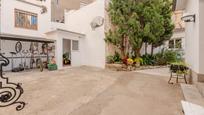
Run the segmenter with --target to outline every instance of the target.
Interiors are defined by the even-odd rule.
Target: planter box
[[[170,67],[171,72],[174,73],[184,73],[185,75],[186,71],[188,71],[188,67],[182,64],[171,64]]]

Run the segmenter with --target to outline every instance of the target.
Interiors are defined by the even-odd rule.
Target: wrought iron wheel
[[[21,52],[22,48],[22,43],[19,41],[18,41],[15,46],[16,53],[17,53]]]

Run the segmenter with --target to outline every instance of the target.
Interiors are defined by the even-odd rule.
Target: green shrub
[[[135,58],[134,61],[135,63],[139,63],[142,64],[143,63],[143,59],[141,58]]]
[[[165,50],[165,51],[155,54],[156,62],[157,65],[166,65],[177,61],[181,61],[177,58],[179,53],[176,51],[169,50]]]
[[[116,51],[113,57],[113,61],[116,62],[121,62],[121,58],[119,53],[117,52]]]
[[[161,52],[156,54],[155,55],[155,64],[158,65],[166,65],[167,63],[166,59],[164,57],[163,52]]]
[[[177,61],[177,58],[178,52],[170,50],[166,50],[164,53],[164,57],[166,60],[167,64],[169,64]]]
[[[122,60],[119,53],[117,52],[115,52],[114,56],[107,56],[107,60],[106,58],[107,62],[108,63],[118,63],[122,61]]]
[[[107,56],[106,59],[107,63],[109,64],[114,63],[113,56]]]
[[[149,54],[146,54],[141,57],[143,61],[141,64],[144,65],[154,65],[155,63],[155,56],[153,56]]]

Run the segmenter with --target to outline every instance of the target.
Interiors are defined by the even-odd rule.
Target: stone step
[[[204,115],[204,108],[203,107],[189,102],[184,101],[180,102],[182,103],[182,107],[185,115]]]
[[[196,85],[181,84],[181,88],[183,92],[184,98],[185,100],[194,104],[196,104],[204,107],[204,98],[199,91]]]
[[[197,85],[196,86],[199,91],[204,98],[204,83],[199,82],[195,84]]]

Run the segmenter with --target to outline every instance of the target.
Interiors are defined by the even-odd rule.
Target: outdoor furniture
[[[170,78],[168,82],[169,84],[173,84],[173,82],[171,82],[172,78],[176,78],[176,83],[178,83],[178,79],[184,79],[184,80],[187,85],[187,81],[186,77],[188,70],[188,68],[185,64],[181,63],[172,63],[170,66],[170,71],[171,73]]]

